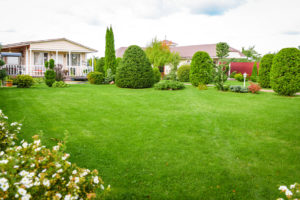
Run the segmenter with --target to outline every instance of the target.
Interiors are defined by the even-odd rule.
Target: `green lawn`
[[[43,141],[49,147],[55,144],[51,138],[63,139],[65,130],[69,132],[70,136],[67,143],[67,152],[71,152],[71,161],[76,162],[79,166],[94,169],[98,169],[106,184],[111,184],[112,190],[110,199],[240,199],[275,199],[279,196],[278,188],[279,184],[291,184],[300,180],[300,97],[282,97],[273,93],[247,94],[217,91],[212,87],[205,91],[200,91],[190,85],[183,91],[159,91],[152,89],[120,89],[113,85],[87,85],[73,85],[68,88],[49,88],[42,86],[28,89],[8,88],[0,88],[0,107],[11,121],[19,121],[23,123],[23,129],[21,137],[31,141],[31,136],[43,131]]]

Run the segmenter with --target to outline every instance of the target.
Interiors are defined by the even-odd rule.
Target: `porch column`
[[[56,66],[58,63],[58,50],[56,50]]]
[[[71,73],[71,64],[72,66],[71,61],[71,51],[69,51],[69,64],[68,68],[69,72],[69,77]]]
[[[29,75],[32,75],[32,51],[33,50],[29,49],[29,53],[30,51],[29,55],[30,59],[29,58],[30,63],[29,61],[29,66],[28,71],[29,69]]]
[[[230,77],[231,73],[231,63],[230,61],[229,66],[228,77]]]
[[[92,56],[92,71],[94,71],[94,56]]]
[[[25,74],[28,75],[29,74],[29,70],[28,67],[29,69],[28,60],[29,58],[28,53],[28,49],[27,46],[25,51],[26,53],[26,57],[25,70]]]

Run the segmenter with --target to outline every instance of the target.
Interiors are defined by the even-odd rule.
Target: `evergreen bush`
[[[18,89],[19,88],[30,88],[34,83],[34,81],[32,77],[28,75],[18,75],[16,79],[17,79],[16,81]]]
[[[154,80],[154,75],[153,70],[149,61],[145,53],[139,46],[133,45],[132,44],[125,52],[120,66],[118,67],[116,77],[116,84],[118,87],[125,88],[148,88],[153,86]]]
[[[105,59],[106,58],[102,57],[101,58],[96,60],[95,70],[93,71],[97,71],[100,72],[104,74]]]
[[[260,65],[259,70],[259,81],[258,81],[261,87],[266,88],[270,88],[270,71],[271,69],[274,56],[274,54],[267,54],[263,56],[259,65]]]
[[[289,96],[293,95],[297,92],[300,91],[300,51],[296,48],[285,48],[281,50],[275,55],[275,56],[273,60],[272,66],[270,74],[271,86],[275,92],[276,92],[280,95],[284,95]]]
[[[199,51],[193,55],[193,56],[191,64],[190,75],[190,80],[193,86],[198,86],[200,82],[201,83],[207,84],[211,82],[212,78],[212,74],[213,64],[212,60],[207,52]]]
[[[154,83],[158,83],[161,79],[161,74],[160,70],[156,67],[153,68],[154,78]]]
[[[45,77],[45,81],[46,85],[49,85],[47,86],[52,87],[53,83],[55,82],[56,74],[54,70],[50,69],[48,71],[47,69],[44,75]]]
[[[189,77],[190,73],[190,65],[181,65],[177,71],[178,80],[182,82],[188,82],[190,81]]]
[[[103,73],[99,72],[91,72],[87,75],[88,81],[92,84],[103,84],[104,80],[104,76]]]
[[[250,79],[251,81],[256,82],[257,80],[257,74],[258,76],[257,71],[257,64],[258,63],[254,62],[252,70],[252,73]]]

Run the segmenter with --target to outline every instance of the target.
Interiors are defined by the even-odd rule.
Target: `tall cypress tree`
[[[108,71],[109,67],[114,75],[116,72],[116,58],[115,54],[114,37],[112,27],[108,28],[107,27],[106,34],[106,40],[105,57],[105,73],[107,76],[107,69]]]

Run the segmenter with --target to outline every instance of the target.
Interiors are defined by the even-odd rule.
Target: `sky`
[[[105,35],[106,29],[110,24],[113,28],[115,40],[115,48],[132,45],[147,46],[155,36],[161,40],[166,39],[174,42],[181,46],[187,45],[210,44],[221,42],[226,42],[232,47],[240,50],[244,47],[255,46],[256,51],[262,55],[272,52],[276,52],[285,47],[298,47],[300,43],[300,17],[299,12],[300,0],[125,0],[47,0],[0,0],[1,9],[0,30],[0,43],[5,44],[26,41],[59,38],[64,37],[98,50],[95,56],[104,56],[105,46]]]

